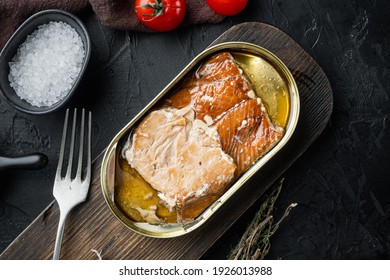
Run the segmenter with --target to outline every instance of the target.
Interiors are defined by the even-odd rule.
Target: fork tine
[[[72,130],[70,147],[69,158],[66,175],[66,178],[71,178],[72,168],[73,160],[74,148],[76,129],[76,124],[77,110],[75,107],[73,117]]]
[[[89,110],[88,119],[88,138],[87,157],[87,172],[85,180],[89,184],[91,180],[91,142],[92,124],[92,115],[90,111]]]
[[[69,109],[66,110],[66,111],[63,129],[61,144],[59,157],[58,164],[56,172],[56,178],[60,178],[61,177],[61,173],[63,162],[65,146],[67,130],[68,125]]]
[[[80,133],[80,141],[79,150],[78,165],[76,174],[76,178],[78,178],[81,180],[82,167],[83,159],[84,138],[84,135],[85,111],[86,110],[82,109],[81,124]]]

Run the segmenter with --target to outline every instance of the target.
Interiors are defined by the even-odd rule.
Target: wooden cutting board
[[[93,178],[88,200],[73,210],[67,221],[61,252],[61,259],[97,259],[97,255],[91,250],[97,250],[101,255],[103,259],[199,259],[214,243],[264,192],[272,183],[276,181],[293,162],[308,148],[324,129],[331,115],[333,104],[333,99],[331,87],[327,78],[320,66],[292,39],[282,31],[274,27],[263,23],[254,22],[240,24],[231,28],[215,40],[211,45],[228,41],[241,41],[253,43],[268,49],[281,59],[291,71],[298,85],[301,103],[301,111],[297,128],[289,142],[284,147],[264,168],[243,187],[205,224],[201,228],[180,237],[165,239],[158,239],[143,236],[133,232],[118,221],[111,213],[105,202],[101,191],[100,178],[100,169],[103,153],[93,161]],[[52,202],[31,224],[25,231],[20,234],[0,256],[0,259],[51,259],[53,250],[59,215],[59,210],[56,203]]]

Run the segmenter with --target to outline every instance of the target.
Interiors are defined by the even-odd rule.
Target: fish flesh
[[[222,150],[216,130],[200,120],[195,120],[193,111],[188,107],[184,109],[164,108],[153,111],[144,118],[134,131],[129,148],[125,150],[125,156],[131,167],[135,168],[144,179],[157,191],[160,198],[170,210],[177,212],[177,221],[182,222],[194,219],[199,213],[197,203],[203,204],[213,198],[217,198],[225,189],[234,177],[236,166],[231,157]],[[191,209],[187,204],[193,205]]]
[[[217,120],[213,126],[216,128],[220,138],[222,149],[232,157],[237,166],[237,175],[239,176],[244,172],[255,162],[277,144],[283,135],[283,128],[273,125],[260,98],[246,99],[229,110]]]
[[[212,57],[199,67],[199,69],[186,78],[181,88],[165,100],[164,105],[171,106],[177,108],[181,108],[189,106],[195,111],[195,117],[210,124],[220,115],[241,101],[255,96],[248,80],[243,74],[243,70],[239,67],[232,56],[229,52],[222,52]]]

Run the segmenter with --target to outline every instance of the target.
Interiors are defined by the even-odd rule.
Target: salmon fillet
[[[229,52],[223,52],[209,58],[201,67],[184,81],[182,87],[165,101],[165,105],[174,107],[179,109],[188,106],[194,109],[196,118],[204,121],[210,125],[217,117],[241,101],[255,96],[250,84],[244,75],[242,69],[238,66]]]
[[[125,156],[130,166],[136,169],[139,173],[154,189],[158,191],[158,195],[172,211],[177,210],[178,222],[192,220],[200,213],[196,210],[189,211],[186,205],[208,200],[225,190],[234,177],[236,166],[230,156],[223,151],[215,129],[209,127],[203,122],[199,120],[194,120],[194,112],[189,107],[181,110],[171,108],[164,108],[153,111],[147,115],[137,127],[132,136],[129,148],[125,150]]]
[[[130,138],[130,142],[124,153],[127,161],[158,193],[159,198],[170,211],[176,211],[178,223],[193,220],[229,188],[234,179],[243,173],[261,157],[277,144],[284,134],[283,128],[276,126],[272,123],[260,98],[256,98],[250,84],[230,53],[222,52],[211,57],[194,72],[188,75],[179,89],[163,102],[162,106],[148,114],[139,124]],[[153,216],[149,209],[145,216]]]
[[[232,157],[237,166],[237,175],[240,175],[244,172],[258,159],[270,150],[283,136],[283,128],[273,125],[268,116],[265,108],[260,99],[248,99],[243,101],[229,110],[215,122],[214,126],[217,130],[221,140],[222,149]]]

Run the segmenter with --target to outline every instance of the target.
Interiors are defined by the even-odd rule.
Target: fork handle
[[[68,214],[69,213],[64,214],[60,213],[60,217],[58,226],[57,231],[56,237],[54,250],[53,255],[53,260],[59,260],[61,248],[62,241],[65,225],[66,218]]]

